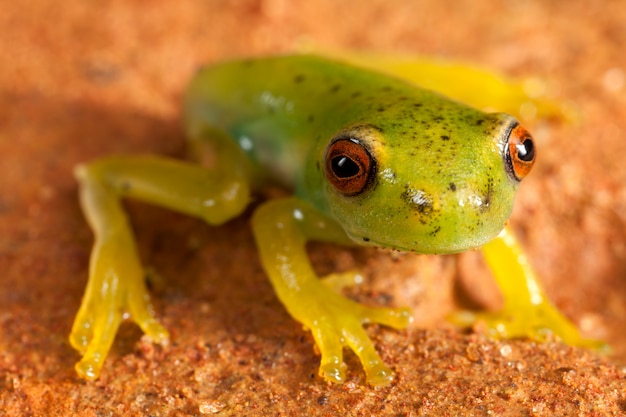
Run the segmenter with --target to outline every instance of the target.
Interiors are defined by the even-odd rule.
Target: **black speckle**
[[[489,210],[490,209],[491,201],[493,197],[494,192],[493,179],[490,175],[487,181],[487,187],[486,191],[482,194],[480,209],[481,212],[485,212]]]
[[[452,192],[456,191],[457,188],[455,183],[454,182],[450,182],[449,185],[449,190],[454,191]]]
[[[381,106],[382,107],[378,107],[377,110],[379,112],[383,112],[387,109],[386,108]]]
[[[490,186],[488,190],[484,195],[483,194],[482,201],[481,210],[483,211],[487,211],[490,207],[493,191],[493,190]]]
[[[449,140],[451,138],[447,135],[441,135],[441,139],[445,141]]]
[[[298,74],[294,76],[293,81],[298,84],[303,82],[305,79],[304,75],[300,74]]]
[[[370,238],[368,237],[362,237],[362,240],[365,242],[369,242],[370,240]]]
[[[319,161],[316,162],[316,167],[319,172],[321,169]]]
[[[335,93],[341,89],[341,85],[340,84],[336,84],[332,86],[329,91],[332,93]]]

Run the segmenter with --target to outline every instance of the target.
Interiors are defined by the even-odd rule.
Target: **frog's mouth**
[[[422,250],[411,248],[391,245],[384,243],[377,243],[379,242],[352,239],[361,246],[365,246],[387,251],[428,255],[449,255],[461,253],[478,249],[493,239],[496,236],[494,236],[475,246],[458,248],[451,248],[434,251],[428,250]]]
[[[496,237],[508,222],[508,220],[501,222],[499,228],[496,224],[482,230],[478,233],[464,233],[457,230],[452,230],[444,231],[440,229],[438,232],[445,236],[439,239],[433,240],[426,236],[410,238],[407,240],[396,240],[378,239],[374,236],[368,235],[352,234],[346,231],[349,238],[357,244],[361,246],[365,246],[394,251],[415,253],[420,254],[455,254],[478,249]]]

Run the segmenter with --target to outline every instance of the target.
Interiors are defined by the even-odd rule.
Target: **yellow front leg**
[[[504,305],[501,311],[493,313],[476,313],[464,312],[456,313],[451,317],[452,321],[460,325],[470,325],[477,321],[485,321],[491,335],[500,338],[529,337],[536,340],[545,340],[546,336],[551,333],[557,336],[564,342],[570,345],[602,349],[607,347],[604,343],[596,340],[585,339],[574,324],[570,321],[552,304],[543,290],[511,229],[507,226],[496,238],[481,248],[486,261],[495,278],[504,298]]]
[[[167,330],[157,323],[150,305],[147,289],[144,282],[144,275],[126,216],[114,192],[93,177],[88,168],[82,167],[76,172],[81,184],[81,204],[96,237],[90,261],[89,281],[78,313],[75,319],[70,336],[70,342],[83,356],[80,362],[75,365],[78,375],[89,380],[97,378],[112,344],[121,321],[128,315],[140,326],[143,331],[157,343],[166,343],[169,336]]]
[[[327,285],[315,275],[305,252],[305,243],[310,240],[325,241],[347,244],[352,244],[341,228],[333,221],[320,213],[307,203],[297,198],[286,198],[267,202],[257,209],[252,220],[254,232],[262,262],[279,298],[292,316],[310,330],[321,353],[320,375],[327,381],[341,383],[345,381],[345,365],[343,361],[343,347],[350,347],[359,358],[365,370],[368,383],[375,386],[383,386],[392,382],[394,374],[391,369],[383,363],[363,327],[365,323],[378,323],[397,328],[405,328],[413,318],[407,308],[384,308],[368,307],[348,299],[337,293],[332,285]]]
[[[230,152],[223,152],[219,163],[231,168],[227,170],[220,166],[210,169],[184,162],[162,157],[146,156],[108,157],[77,168],[76,175],[80,183],[80,197],[81,205],[95,236],[95,242],[90,261],[88,285],[70,335],[70,342],[83,356],[76,366],[79,376],[88,379],[97,379],[120,324],[126,318],[133,320],[156,343],[167,343],[169,333],[157,322],[150,304],[148,292],[144,280],[144,272],[140,263],[129,223],[121,204],[121,197],[135,198],[201,218],[211,224],[220,224],[242,212],[249,200],[248,182],[243,172],[232,168],[244,165],[237,150],[232,147]]]

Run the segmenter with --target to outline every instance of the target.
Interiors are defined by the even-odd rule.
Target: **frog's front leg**
[[[504,298],[504,305],[501,311],[495,312],[476,313],[462,312],[454,314],[451,319],[459,325],[470,325],[477,321],[484,321],[492,336],[503,338],[528,337],[538,340],[545,339],[547,334],[552,333],[559,337],[564,342],[570,345],[602,349],[607,348],[603,342],[587,339],[582,336],[576,326],[570,321],[552,304],[543,290],[515,237],[510,227],[506,227],[496,238],[481,248],[486,261],[495,278]]]
[[[252,218],[255,237],[263,265],[270,278],[278,296],[291,315],[311,331],[321,354],[320,375],[326,380],[337,383],[345,382],[345,365],[343,361],[343,347],[349,347],[357,354],[365,370],[368,382],[375,386],[385,386],[393,380],[393,371],[383,363],[363,327],[364,323],[379,323],[396,328],[405,328],[413,318],[407,308],[377,308],[365,306],[344,297],[318,279],[311,266],[305,251],[305,243],[310,240],[351,244],[350,240],[336,223],[305,202],[295,197],[269,201],[258,208]]]
[[[112,344],[118,328],[123,319],[130,318],[155,342],[167,343],[169,333],[155,319],[144,280],[144,275],[127,217],[121,205],[121,197],[135,198],[198,217],[212,224],[219,224],[239,214],[249,202],[248,182],[243,173],[235,170],[210,169],[171,159],[153,156],[126,156],[104,158],[76,168],[76,176],[80,183],[80,195],[81,205],[95,236],[95,242],[90,261],[88,285],[70,335],[70,343],[83,355],[76,368],[79,375],[87,379],[97,378]],[[222,155],[220,162],[227,166],[231,163],[238,163],[236,153]]]

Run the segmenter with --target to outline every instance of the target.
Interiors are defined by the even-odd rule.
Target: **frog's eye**
[[[533,139],[529,132],[521,126],[517,125],[510,132],[505,151],[505,157],[508,171],[511,176],[518,181],[521,181],[531,170],[534,164],[536,152]]]
[[[335,189],[340,193],[347,196],[352,196],[357,195],[365,191],[373,182],[375,171],[375,162],[367,148],[355,138],[339,138],[332,142],[328,147],[326,151],[325,162],[325,169],[326,177]]]

